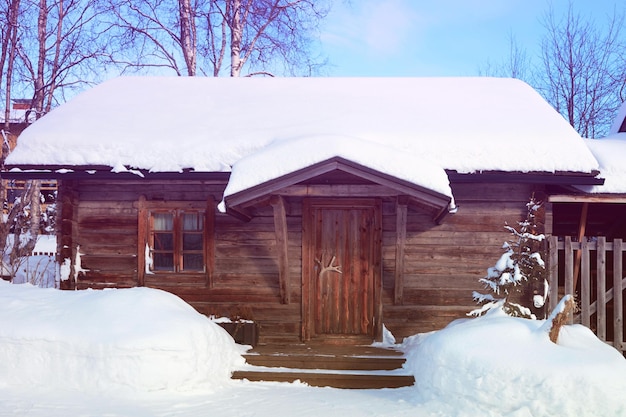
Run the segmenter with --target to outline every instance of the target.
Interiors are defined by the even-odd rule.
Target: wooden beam
[[[548,197],[548,201],[552,203],[581,203],[585,202],[590,203],[605,203],[622,204],[626,204],[626,196],[606,195],[600,195],[594,194],[592,195],[553,195]]]
[[[209,196],[206,203],[205,216],[204,238],[205,240],[204,245],[205,255],[206,280],[205,285],[211,289],[214,285],[215,261],[215,216],[216,204],[213,196]]]
[[[584,202],[582,205],[581,218],[580,216],[578,239],[578,241],[580,244],[585,236],[588,212],[588,203]],[[574,269],[573,276],[575,284],[574,285],[574,291],[577,291],[579,279],[578,278],[580,266],[581,258],[581,252],[579,249],[576,253],[576,260],[574,264]]]
[[[404,269],[405,248],[406,242],[407,208],[407,199],[403,197],[398,197],[396,204],[396,235],[395,268],[394,301],[395,304],[399,305],[403,304]]]
[[[597,264],[596,268],[597,272],[596,279],[597,304],[596,321],[596,333],[600,340],[606,340],[606,292],[606,236],[599,236],[597,242],[597,249],[596,256]]]
[[[559,300],[558,297],[558,292],[559,288],[558,283],[558,236],[551,236],[548,238],[549,252],[549,284],[548,311],[552,311],[557,305]]]
[[[574,295],[574,282],[573,253],[571,236],[565,236],[564,241],[564,283],[565,295]],[[568,320],[568,324],[573,324],[573,316],[574,315],[570,314]]]
[[[279,273],[279,277],[280,297],[283,304],[290,304],[290,289],[289,268],[288,245],[288,234],[286,216],[286,206],[285,199],[281,196],[273,196],[270,201],[273,208],[274,218],[274,223]]]
[[[147,245],[148,225],[148,213],[146,205],[146,197],[142,194],[139,198],[137,205],[138,211],[138,226],[137,261],[137,282],[138,286],[145,286],[145,279],[146,259],[145,254]]]
[[[623,323],[623,290],[622,292],[623,284],[622,280],[623,268],[622,259],[623,255],[622,248],[622,239],[617,238],[613,242],[613,294],[614,336],[614,346],[619,349],[624,342]]]

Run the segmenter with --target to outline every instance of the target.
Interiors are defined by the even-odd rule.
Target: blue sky
[[[487,63],[501,64],[508,56],[511,35],[515,38],[518,45],[526,49],[529,57],[536,55],[542,36],[546,33],[540,22],[552,4],[557,16],[567,12],[568,0],[347,0],[336,0],[333,9],[323,24],[321,38],[322,48],[321,52],[329,58],[329,64],[325,71],[329,76],[465,76],[478,75],[480,69],[486,68]],[[608,17],[617,8],[618,13],[625,10],[624,0],[572,0],[574,11],[591,19],[598,25],[605,25]]]

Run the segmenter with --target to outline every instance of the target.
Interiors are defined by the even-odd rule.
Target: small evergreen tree
[[[518,222],[518,228],[506,224],[505,228],[512,234],[511,239],[503,245],[504,252],[494,266],[489,268],[486,276],[479,280],[491,293],[485,294],[474,291],[473,296],[474,300],[482,306],[472,311],[468,315],[478,316],[493,308],[501,307],[507,315],[518,317],[534,318],[531,309],[522,304],[531,301],[531,297],[527,300],[522,301],[524,290],[530,286],[537,288],[545,283],[545,266],[542,255],[544,235],[537,232],[536,215],[542,203],[535,201],[534,194],[527,204],[527,214],[525,220]]]

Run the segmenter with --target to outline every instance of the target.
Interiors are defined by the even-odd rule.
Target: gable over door
[[[376,199],[309,199],[304,202],[303,240],[303,339],[337,341],[364,340],[370,342],[381,335],[381,296],[381,202]]]

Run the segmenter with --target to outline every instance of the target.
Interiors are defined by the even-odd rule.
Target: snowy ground
[[[298,383],[257,383],[229,380],[230,372],[242,364],[241,348],[219,327],[171,294],[146,288],[97,291],[63,291],[0,282],[0,416],[221,416],[294,417],[305,416],[536,416],[626,416],[626,360],[615,350],[599,341],[588,329],[577,325],[563,328],[558,344],[551,343],[541,321],[508,318],[496,311],[485,317],[457,321],[441,331],[410,337],[401,346],[408,355],[407,368],[416,375],[415,387],[383,390],[345,390],[309,387]]]

